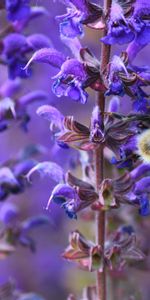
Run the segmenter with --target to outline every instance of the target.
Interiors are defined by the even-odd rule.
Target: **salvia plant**
[[[33,145],[27,148],[8,161],[1,164],[0,169],[0,199],[5,200],[11,194],[20,194],[31,184],[35,172],[39,172],[41,176],[47,175],[57,184],[51,192],[46,208],[52,214],[51,204],[54,203],[62,208],[70,219],[77,224],[80,218],[85,222],[95,222],[94,230],[95,239],[90,239],[77,229],[71,232],[69,236],[69,243],[62,255],[64,259],[76,263],[79,268],[88,272],[95,272],[96,276],[95,285],[85,287],[82,296],[77,299],[88,300],[103,300],[112,299],[107,288],[111,280],[115,290],[118,277],[130,278],[130,267],[146,266],[148,248],[140,248],[140,236],[136,235],[139,229],[139,220],[150,215],[149,195],[150,191],[150,107],[149,103],[150,69],[149,65],[141,66],[135,58],[150,42],[150,4],[148,0],[108,0],[93,2],[89,0],[65,0],[55,1],[54,5],[63,4],[65,13],[56,17],[59,28],[61,41],[69,48],[69,56],[54,47],[48,37],[39,33],[26,35],[25,30],[29,23],[38,17],[44,16],[49,13],[42,7],[32,7],[29,0],[7,0],[0,3],[0,11],[6,10],[8,24],[0,32],[0,62],[8,68],[8,81],[0,87],[0,131],[6,130],[17,123],[23,130],[27,131],[30,118],[28,107],[36,101],[41,101],[45,103],[37,109],[37,115],[48,121],[53,142],[66,151],[71,148],[77,149],[79,155],[74,159],[75,167],[67,171],[55,162],[49,161],[37,161],[36,155],[44,152],[43,148],[38,145]],[[85,114],[90,89],[95,92],[91,114],[87,124],[77,121],[73,115],[64,115],[56,107],[46,103],[48,95],[44,91],[38,90],[26,93],[18,97],[17,91],[22,84],[22,80],[31,77],[36,63],[44,63],[54,68],[54,75],[52,79],[52,91],[58,97],[64,96],[83,105]],[[0,213],[0,253],[2,257],[14,252],[19,244],[28,247],[34,252],[36,246],[29,234],[30,228],[47,223],[48,219],[42,215],[18,222],[18,210],[14,205],[7,206]],[[88,46],[82,46],[85,27],[89,27],[90,32],[99,31],[99,38],[95,42],[100,54],[97,58]],[[133,300],[137,293],[120,295],[119,300],[124,299]],[[76,295],[70,294],[67,300],[77,300]],[[16,299],[27,299],[19,293]],[[76,175],[76,168],[81,169],[80,176]],[[137,294],[137,300],[142,299]],[[32,299],[42,299],[36,297]]]

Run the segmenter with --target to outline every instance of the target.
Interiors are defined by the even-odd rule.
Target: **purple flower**
[[[47,210],[51,201],[55,202],[57,204],[61,205],[62,209],[63,207],[65,211],[69,218],[77,219],[77,214],[76,214],[80,208],[80,205],[81,201],[75,189],[66,184],[58,184],[54,189],[52,192],[50,199],[48,203]]]
[[[128,23],[128,20],[125,18],[123,9],[119,3],[120,2],[114,1],[113,1],[111,9],[110,16],[108,22],[108,34],[100,40],[106,44],[124,44],[131,42],[134,38],[135,35],[134,34],[131,30]]]
[[[84,90],[83,85],[86,80],[87,76],[86,70],[84,67],[83,63],[80,62],[76,59],[66,59],[64,55],[60,52],[52,48],[44,48],[34,53],[34,54],[31,58],[26,66],[26,70],[30,65],[33,61],[47,63],[49,64],[56,68],[60,69],[59,73],[55,76],[52,78],[55,80],[52,89],[55,94],[59,97],[64,96],[68,96],[74,100],[74,101],[78,101],[82,103],[85,103],[87,99],[87,94]]]
[[[7,35],[4,39],[4,46],[3,53],[4,59],[8,65],[8,71],[10,80],[11,79],[13,79],[17,77],[25,78],[29,75],[25,72],[24,68],[27,63],[27,57],[26,57],[29,52],[37,50],[41,48],[50,46],[51,44],[50,40],[41,34],[35,34],[30,36],[26,38],[26,37],[18,33],[14,33]],[[31,71],[30,69],[30,73],[31,75]]]
[[[94,27],[94,26],[97,27],[98,22],[101,18],[103,13],[102,8],[97,5],[93,3],[91,3],[87,0],[64,0],[63,2],[67,7],[67,13],[64,15],[55,17],[60,21],[60,33],[64,36],[71,38],[73,38],[77,36],[78,35],[83,35],[83,24],[88,25],[88,24]]]
[[[79,102],[79,101],[84,104],[87,100],[87,93],[83,90],[82,85],[82,83],[86,81],[87,76],[86,71],[82,63],[75,59],[69,59],[64,62],[59,73],[54,77],[52,78],[56,79],[56,80],[52,88],[53,92],[59,97],[64,96],[62,95],[67,96],[71,98],[75,101]]]
[[[146,99],[143,98],[148,98],[149,94],[148,96],[143,90],[142,87],[148,86],[150,82],[150,72],[148,67],[146,67],[140,68],[135,66],[129,65],[128,61],[128,57],[126,53],[124,53],[121,57],[117,56],[113,56],[112,60],[108,66],[105,76],[107,89],[106,94],[107,95],[116,95],[123,96],[126,94],[132,98],[133,102],[133,107],[135,111],[142,112],[148,112],[148,103]]]
[[[75,177],[70,173],[68,172],[67,176],[66,177],[66,183],[64,184],[58,184],[53,190],[50,198],[47,205],[47,209],[49,209],[49,205],[50,205],[52,201],[59,205],[64,209],[69,218],[77,219],[77,213],[82,210],[89,206],[97,199],[98,199],[98,196],[93,186]]]
[[[0,131],[2,131],[6,130],[9,126],[15,122],[18,122],[20,127],[24,130],[26,131],[27,129],[27,125],[30,120],[30,117],[27,110],[29,106],[30,105],[36,101],[41,101],[46,100],[48,95],[44,92],[39,90],[30,92],[30,93],[24,95],[19,98],[16,98],[15,93],[19,90],[20,86],[20,84],[18,80],[14,80],[16,81],[8,81],[0,88],[1,96],[2,97],[0,103]]]
[[[59,133],[64,130],[64,124],[63,126],[64,116],[60,113],[61,112],[54,107],[49,105],[43,105],[38,108],[36,113],[41,117],[49,121],[50,125],[50,131],[53,133]]]
[[[28,17],[30,13],[30,0],[6,0],[6,4],[5,4],[7,12],[7,16],[10,21],[13,21],[20,20],[28,18]]]
[[[28,68],[32,62],[46,63],[60,70],[57,75],[53,77],[54,81],[52,88],[53,92],[59,97],[64,96],[68,96],[75,101],[83,104],[86,103],[88,95],[85,89],[90,86],[92,89],[103,92],[107,90],[102,79],[100,72],[100,63],[90,51],[86,48],[82,48],[78,40],[76,39],[73,40],[69,39],[65,39],[65,42],[73,53],[76,58],[71,58],[65,57],[62,53],[58,51],[53,48],[44,48],[39,50],[35,52],[25,67],[25,69],[29,69]]]

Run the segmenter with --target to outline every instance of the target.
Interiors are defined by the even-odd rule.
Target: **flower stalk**
[[[96,213],[96,221],[95,219],[96,226],[96,243],[101,245],[103,253],[104,253],[105,238],[106,224],[106,215],[105,211],[101,211]],[[99,188],[99,187],[104,178],[104,164],[103,145],[101,144],[97,150],[96,148],[95,155],[95,172],[96,188],[98,192]],[[106,300],[107,296],[107,290],[106,273],[106,269],[105,262],[103,259],[103,268],[102,272],[98,270],[96,274],[96,282],[97,296],[97,300]],[[110,56],[111,46],[102,43],[101,48],[101,75],[109,62]],[[105,110],[105,97],[104,92],[100,92],[96,94],[98,95],[96,100],[100,110],[103,113]],[[112,0],[104,0],[104,9],[106,12],[110,9],[112,2]],[[107,35],[106,34],[106,29],[104,29],[103,32],[103,36]]]

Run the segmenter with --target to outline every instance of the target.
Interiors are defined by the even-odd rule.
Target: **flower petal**
[[[50,122],[50,129],[52,132],[54,127],[55,127],[61,130],[64,128],[63,124],[64,116],[60,113],[61,112],[54,107],[49,105],[42,105],[44,106],[40,106],[37,110],[36,113],[41,117],[42,117]]]
[[[28,181],[30,181],[32,174],[37,171],[39,172],[41,176],[43,176],[47,175],[51,177],[54,181],[59,182],[63,181],[64,179],[64,172],[62,168],[57,164],[53,162],[47,161],[39,163],[28,172],[26,176]]]
[[[65,61],[65,56],[60,52],[52,48],[43,48],[35,52],[31,58],[28,62],[25,67],[25,69],[29,69],[28,68],[32,62],[45,63],[49,64],[54,67],[57,68],[61,68],[62,65]]]

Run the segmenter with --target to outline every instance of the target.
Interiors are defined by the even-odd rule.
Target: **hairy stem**
[[[96,243],[101,245],[103,251],[104,251],[105,237],[106,215],[107,214],[103,211],[99,211],[101,212],[96,213]],[[95,167],[96,187],[98,191],[99,187],[104,178],[104,168],[103,164],[104,162],[103,147],[102,145],[96,150],[95,155]],[[105,300],[107,299],[106,286],[106,270],[105,261],[103,261],[103,271],[101,272],[98,271],[96,277],[97,296],[97,300]],[[110,53],[111,47],[102,43],[101,48],[101,73],[104,71],[109,61],[110,57]],[[104,93],[99,92],[97,96],[97,103],[99,107],[101,112],[105,112],[105,97]],[[104,9],[106,13],[108,12],[111,6],[112,2],[112,0],[104,0]],[[106,33],[106,30],[103,31],[103,37]]]

